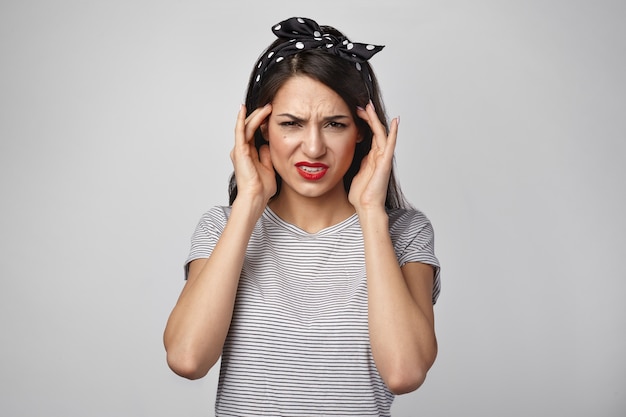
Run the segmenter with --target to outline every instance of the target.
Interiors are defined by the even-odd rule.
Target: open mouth
[[[308,180],[318,180],[322,178],[328,170],[328,166],[324,164],[318,163],[313,163],[301,162],[296,164],[297,169],[299,174],[304,178]]]

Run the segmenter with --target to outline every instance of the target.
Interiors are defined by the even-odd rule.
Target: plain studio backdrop
[[[0,245],[0,415],[5,416],[212,416],[218,371],[216,366],[202,381],[187,381],[167,369],[161,338],[165,323],[183,285],[183,266],[192,233],[201,214],[213,205],[226,203],[234,122],[249,74],[260,52],[274,39],[269,27],[285,18],[302,15],[342,29],[354,41],[388,45],[371,60],[382,87],[389,116],[401,115],[397,155],[398,176],[409,199],[432,219],[436,234],[436,249],[443,266],[441,298],[435,308],[440,353],[425,383],[418,391],[395,399],[393,416],[623,416],[626,411],[626,283],[626,190],[626,7],[622,1],[397,1],[157,1],[153,0],[69,1],[4,0],[0,4]]]

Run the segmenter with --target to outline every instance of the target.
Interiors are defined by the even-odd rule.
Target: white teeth
[[[305,171],[310,173],[314,173],[322,171],[323,168],[319,167],[313,167],[301,166],[300,168]]]

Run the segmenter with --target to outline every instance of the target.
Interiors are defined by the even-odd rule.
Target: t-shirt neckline
[[[268,206],[266,206],[264,214],[268,219],[277,225],[299,236],[313,238],[330,235],[337,233],[351,226],[358,221],[358,215],[355,213],[343,220],[335,224],[322,229],[317,232],[313,233],[308,232],[293,224],[286,221],[280,217]]]

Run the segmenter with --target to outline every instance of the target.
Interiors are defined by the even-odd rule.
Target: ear
[[[363,136],[361,132],[359,130],[356,141],[357,144],[362,142],[363,140]]]

